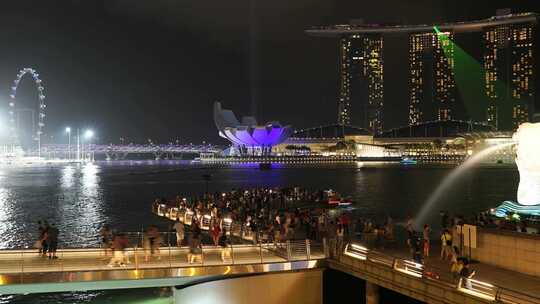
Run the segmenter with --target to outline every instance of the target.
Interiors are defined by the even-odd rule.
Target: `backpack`
[[[452,246],[452,240],[448,240],[446,236],[446,233],[444,236],[445,241],[445,245],[448,246]]]

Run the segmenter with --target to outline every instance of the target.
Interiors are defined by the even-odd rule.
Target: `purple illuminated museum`
[[[231,110],[223,109],[218,101],[214,103],[214,121],[221,137],[228,139],[239,151],[242,154],[248,153],[251,154],[269,154],[272,147],[285,141],[293,132],[291,125],[283,126],[278,122],[273,121],[262,125],[258,125],[256,119],[251,116],[243,116],[240,123],[235,115]]]

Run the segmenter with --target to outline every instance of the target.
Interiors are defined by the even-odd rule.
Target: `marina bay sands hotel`
[[[537,50],[537,32],[536,27],[538,15],[534,13],[523,13],[513,14],[506,10],[499,10],[496,16],[482,20],[431,25],[389,25],[356,23],[317,27],[313,27],[305,31],[308,35],[320,37],[332,37],[338,39],[339,69],[338,110],[337,120],[340,125],[351,125],[351,117],[363,117],[363,127],[379,135],[385,128],[383,121],[385,106],[384,72],[392,68],[384,65],[384,44],[385,34],[400,33],[409,35],[408,62],[408,88],[409,92],[408,113],[408,125],[412,126],[430,121],[467,120],[489,124],[496,130],[514,130],[520,123],[532,120],[536,95],[535,89],[537,81],[535,58]],[[475,117],[469,113],[468,117],[456,110],[457,100],[466,93],[461,91],[460,78],[473,77],[476,71],[479,84],[476,94],[483,100],[475,100],[476,106],[482,108]],[[482,32],[482,58],[476,62],[477,68],[458,53],[459,46],[453,42],[456,35],[469,32]],[[457,66],[461,62],[466,70],[460,72]],[[355,109],[362,113],[352,113],[351,108]],[[444,35],[447,39],[440,39],[439,35]]]

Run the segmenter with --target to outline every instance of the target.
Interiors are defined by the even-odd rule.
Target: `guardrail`
[[[20,275],[20,280],[16,283],[24,283],[27,274],[55,272],[94,271],[125,269],[132,270],[166,268],[176,268],[200,266],[227,266],[247,264],[254,264],[301,261],[321,259],[325,258],[324,252],[320,246],[311,247],[311,242],[305,240],[289,241],[284,243],[232,244],[225,246],[204,246],[195,250],[185,247],[170,246],[162,247],[139,247],[143,240],[138,233],[124,233],[129,236],[130,247],[123,250],[112,250],[103,248],[59,249],[56,255],[58,259],[50,259],[41,255],[37,250],[0,250],[0,282],[2,282],[2,275]]]
[[[348,243],[343,250],[343,255],[365,262],[382,265],[415,278],[436,281],[447,286],[451,286],[460,292],[487,300],[500,303],[517,304],[540,304],[540,298],[508,289],[485,282],[469,278],[463,277],[456,281],[442,276],[432,269],[414,261],[395,257],[369,249],[361,244],[355,243]]]

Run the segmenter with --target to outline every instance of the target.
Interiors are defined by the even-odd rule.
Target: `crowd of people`
[[[258,188],[249,190],[241,189],[235,189],[229,192],[209,194],[187,200],[179,196],[173,201],[169,201],[157,199],[154,203],[155,209],[164,204],[194,213],[191,219],[191,235],[189,239],[184,240],[186,234],[184,226],[178,219],[173,228],[176,232],[178,245],[185,244],[197,251],[196,247],[200,244],[200,238],[195,237],[200,229],[202,219],[204,215],[210,215],[211,220],[207,228],[213,244],[217,246],[226,246],[228,242],[226,221],[240,223],[241,234],[250,236],[254,242],[283,243],[291,239],[301,238],[328,242],[331,254],[336,254],[340,252],[346,238],[354,232],[350,214],[346,212],[338,212],[332,216],[326,207],[328,198],[326,191],[310,191],[299,188]],[[366,229],[378,229],[367,222]]]
[[[308,239],[326,244],[327,254],[332,257],[341,254],[348,239],[356,238],[374,247],[384,246],[395,243],[394,222],[390,216],[378,222],[368,218],[354,217],[350,212],[339,209],[328,209],[324,191],[310,191],[299,188],[258,188],[254,189],[235,189],[228,192],[208,194],[190,199],[178,197],[172,201],[157,198],[153,205],[154,211],[164,205],[192,213],[191,222],[188,226],[177,218],[171,228],[176,237],[176,246],[189,246],[188,263],[202,262],[202,250],[203,238],[210,245],[222,248],[221,258],[224,262],[231,257],[230,246],[231,236],[230,231],[232,222],[239,224],[240,235],[250,235],[254,243],[263,242],[281,244],[292,239]],[[447,211],[441,211],[440,258],[449,262],[452,274],[456,277],[471,277],[475,273],[469,269],[469,260],[459,254],[462,246],[457,227],[467,221],[461,216],[450,217]],[[125,251],[130,244],[129,236],[124,233],[113,233],[110,227],[105,226],[100,230],[101,246],[104,250],[104,259],[110,259],[108,265],[112,267],[129,265],[130,261]],[[407,236],[406,242],[413,260],[419,263],[424,263],[425,259],[432,256],[433,231],[426,223],[420,231],[415,231],[415,224],[413,218],[409,217],[404,225]],[[49,224],[45,221],[39,221],[39,238],[35,245],[41,255],[55,260],[59,233],[54,224]],[[160,246],[164,243],[163,233],[153,224],[144,231],[141,241],[146,263],[152,258],[161,259]],[[475,223],[484,223],[489,227],[492,223],[491,219],[482,214],[474,219]],[[202,225],[206,225],[207,237],[203,237]],[[203,224],[206,215],[210,220]]]
[[[470,269],[470,260],[460,252],[460,248],[463,248],[463,241],[459,232],[459,227],[465,223],[463,216],[455,216],[451,218],[448,211],[441,211],[440,214],[441,221],[440,226],[440,259],[449,263],[449,269],[454,279],[464,278],[471,279],[476,273]],[[424,224],[421,234],[416,231],[413,217],[408,217],[405,227],[407,234],[406,244],[410,251],[411,257],[414,261],[420,264],[424,264],[426,258],[430,257],[433,239],[432,234],[432,229],[429,224]],[[470,284],[469,280],[465,280],[466,285]]]

